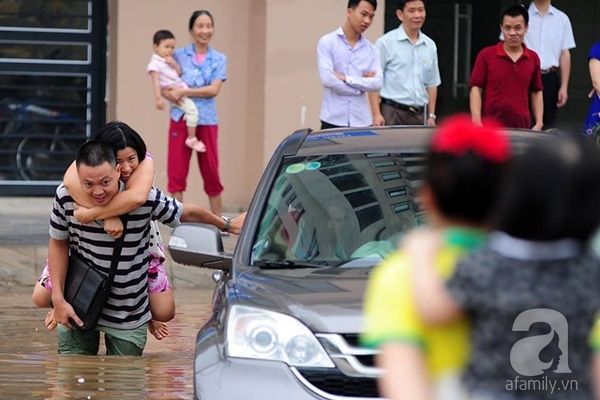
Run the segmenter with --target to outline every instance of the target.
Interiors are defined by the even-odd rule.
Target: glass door
[[[106,1],[84,0],[0,0],[0,195],[52,194],[74,156],[78,146],[89,137],[91,132],[103,125],[105,118],[104,92],[105,80],[106,26]]]

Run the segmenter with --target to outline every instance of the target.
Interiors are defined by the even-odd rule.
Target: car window
[[[291,157],[283,160],[269,194],[254,241],[252,259],[254,263],[265,262],[286,262],[290,265],[300,265],[304,262],[313,266],[371,266],[394,250],[403,233],[424,222],[424,214],[417,194],[423,178],[425,155],[421,152],[399,153],[340,154],[319,156]]]

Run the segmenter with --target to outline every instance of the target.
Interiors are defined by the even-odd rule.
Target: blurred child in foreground
[[[600,309],[600,266],[598,258],[589,248],[589,243],[600,222],[600,158],[592,143],[576,137],[556,137],[534,143],[524,154],[517,157],[499,202],[495,225],[498,230],[490,233],[488,244],[459,261],[454,275],[444,283],[436,272],[436,259],[432,256],[443,244],[435,234],[420,232],[405,241],[406,251],[413,267],[415,295],[421,316],[429,323],[442,327],[468,316],[471,321],[472,352],[463,379],[471,400],[497,399],[555,399],[591,399],[598,381],[600,361],[600,332],[592,332],[597,313]]]
[[[459,376],[468,359],[469,329],[465,317],[439,328],[429,328],[419,316],[413,293],[413,272],[405,252],[397,251],[376,268],[369,282],[365,299],[366,328],[361,340],[364,346],[380,348],[381,352],[376,359],[376,365],[384,370],[379,382],[380,395],[393,399],[457,399],[462,397]],[[440,230],[442,244],[432,256],[435,261],[435,274],[445,280],[452,275],[458,259],[468,252],[484,244],[488,225],[511,154],[509,140],[500,129],[491,125],[475,126],[468,116],[460,115],[447,120],[438,130],[432,139],[427,156],[425,178],[422,196],[432,227]]]

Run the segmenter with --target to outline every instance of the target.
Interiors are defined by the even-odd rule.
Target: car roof
[[[420,126],[388,126],[384,127],[350,128],[340,128],[317,131],[304,131],[304,141],[295,141],[298,146],[295,154],[300,156],[325,154],[387,152],[391,150],[414,151],[422,152],[429,142],[436,127]],[[553,137],[550,133],[518,129],[507,129],[506,131],[514,145],[518,147],[519,143],[527,144],[533,141]]]

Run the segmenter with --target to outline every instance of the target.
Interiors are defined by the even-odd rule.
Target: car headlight
[[[298,320],[290,316],[270,311],[249,307],[235,305],[230,308],[227,324],[227,348],[229,356],[234,357],[282,361],[292,366],[307,367],[324,367],[333,368],[334,364],[311,331]]]

